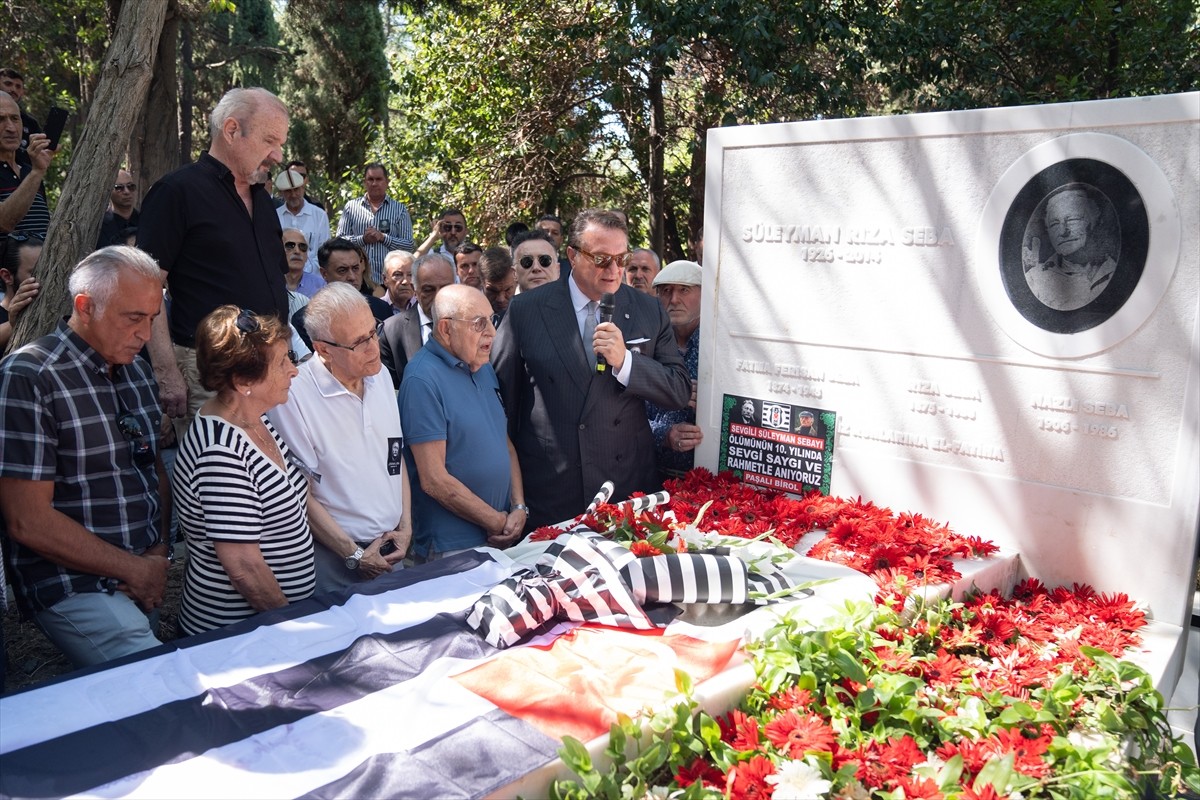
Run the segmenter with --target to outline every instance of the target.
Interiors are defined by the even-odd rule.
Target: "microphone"
[[[615,307],[614,294],[610,292],[603,293],[599,303],[599,322],[612,322]],[[601,373],[606,372],[608,367],[605,357],[601,354],[597,354],[596,361],[596,372]]]

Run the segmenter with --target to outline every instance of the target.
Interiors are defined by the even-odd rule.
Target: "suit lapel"
[[[415,304],[405,311],[405,320],[401,327],[403,345],[407,356],[410,360],[423,345],[419,313]]]
[[[570,293],[565,281],[556,281],[548,292],[543,319],[548,339],[553,345],[566,371],[581,393],[586,394],[588,390],[591,368],[584,352],[577,321],[570,299]]]

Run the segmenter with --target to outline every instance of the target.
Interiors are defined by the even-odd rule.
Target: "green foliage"
[[[366,0],[329,3],[316,0],[290,0],[284,17],[285,43],[290,55],[280,64],[282,96],[292,113],[287,156],[300,158],[309,164],[310,181],[318,193],[330,194],[329,190],[351,175],[358,182],[366,159],[369,132],[383,132],[387,94],[387,64],[384,55],[383,19],[378,3]]]

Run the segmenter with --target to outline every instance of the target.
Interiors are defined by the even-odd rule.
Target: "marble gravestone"
[[[1052,585],[1088,582],[1103,592],[1122,591],[1147,604],[1155,620],[1181,627],[1189,614],[1200,503],[1200,93],[1138,99],[717,129],[709,132],[698,420],[706,434],[695,463],[715,470],[720,459],[754,454],[728,444],[742,413],[768,414],[781,430],[796,431],[800,412],[814,410],[833,454],[824,477],[830,492],[924,514],[1019,552],[1023,571]],[[763,468],[754,480],[786,487],[784,467]]]

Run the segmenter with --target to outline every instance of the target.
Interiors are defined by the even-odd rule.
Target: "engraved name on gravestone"
[[[722,399],[728,395],[827,409],[838,416],[831,491],[933,516],[1018,551],[1029,573],[1053,582],[1087,581],[1107,590],[1135,590],[1161,620],[1180,621],[1186,608],[1200,494],[1197,374],[1198,203],[1197,186],[1200,94],[1157,98],[724,129],[710,131],[699,414],[706,435],[696,463],[716,467]]]

